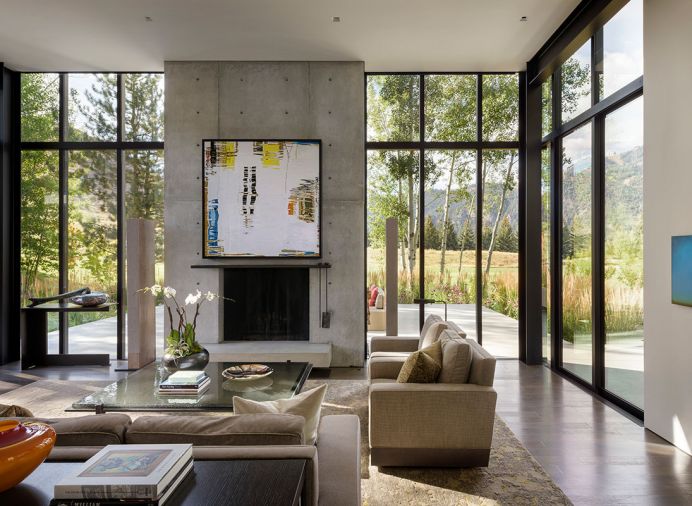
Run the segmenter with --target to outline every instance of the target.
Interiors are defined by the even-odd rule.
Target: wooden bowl
[[[0,493],[17,485],[36,469],[46,458],[55,444],[56,434],[53,428],[48,425],[37,422],[20,423],[16,420],[0,421]]]

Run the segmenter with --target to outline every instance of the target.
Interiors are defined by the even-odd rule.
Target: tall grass
[[[426,271],[424,288],[426,297],[446,301],[452,304],[472,304],[476,302],[475,277],[475,255],[471,252],[464,252],[464,261],[459,270],[458,252],[448,253],[448,262],[444,273],[439,272],[440,251],[426,250]],[[575,262],[564,267],[562,302],[562,325],[563,339],[572,343],[580,335],[584,335],[586,339],[591,339],[592,319],[592,284],[589,263]],[[609,334],[633,332],[643,329],[643,288],[641,283],[629,283],[617,276],[608,274],[605,285],[605,319],[609,340],[617,337]],[[513,318],[518,318],[519,295],[518,286],[518,256],[512,253],[501,253],[495,262],[497,253],[494,253],[492,266],[488,275],[484,276],[482,299],[484,306]],[[398,273],[399,304],[411,304],[419,295],[419,277],[417,268],[411,277],[401,266]],[[369,249],[368,254],[368,265],[367,280],[368,286],[375,285],[386,288],[385,277],[381,251]],[[483,252],[483,258],[487,258],[487,252]]]

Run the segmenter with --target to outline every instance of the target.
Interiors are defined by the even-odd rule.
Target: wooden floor
[[[495,387],[498,392],[497,412],[527,448],[574,503],[578,505],[679,505],[692,504],[692,458],[614,409],[543,366],[527,366],[515,360],[500,360],[497,364]]]
[[[498,392],[497,412],[532,454],[576,505],[692,505],[692,458],[644,428],[639,424],[543,366],[527,366],[515,360],[498,360],[495,387]],[[0,367],[0,391],[34,379],[45,378],[81,381],[90,380],[116,380],[127,374],[103,367],[51,367],[22,372],[16,363]],[[328,377],[332,380],[366,379],[366,369],[333,368],[328,372],[315,370],[315,379]]]

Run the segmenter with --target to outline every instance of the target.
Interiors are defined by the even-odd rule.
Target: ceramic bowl
[[[91,292],[91,293],[79,295],[71,298],[70,301],[71,302],[81,306],[88,307],[98,306],[107,302],[109,297],[108,295],[102,292]]]
[[[48,425],[37,422],[21,423],[15,420],[0,421],[0,493],[17,485],[36,469],[46,458],[55,444],[56,434],[53,428]]]

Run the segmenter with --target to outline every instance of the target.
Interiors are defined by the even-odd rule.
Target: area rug
[[[324,401],[322,414],[357,414],[361,424],[361,466],[363,506],[416,505],[482,505],[571,505],[570,501],[501,419],[496,416],[490,462],[488,468],[462,469],[411,468],[379,468],[369,465],[368,428],[368,382],[364,380],[346,380],[316,379],[307,381],[304,390],[326,383],[328,390]],[[73,402],[105,386],[104,382],[83,382],[52,380],[40,380],[0,395],[0,404],[16,404],[27,408],[39,417],[84,416],[85,412],[67,412],[63,411]],[[130,413],[133,417],[155,413]]]

